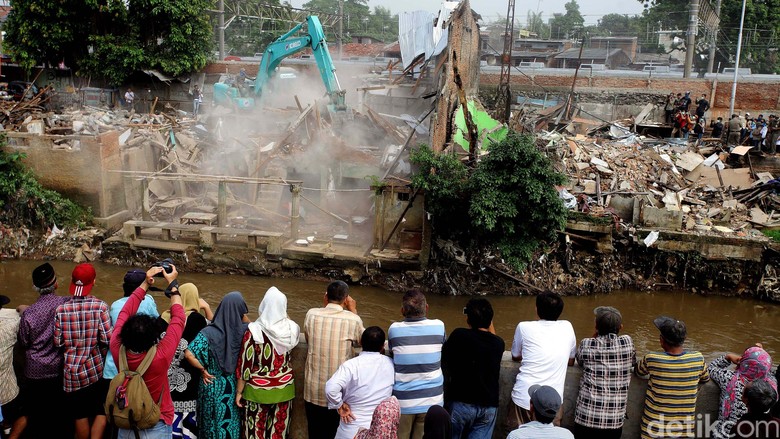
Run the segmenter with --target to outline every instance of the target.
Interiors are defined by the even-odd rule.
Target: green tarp
[[[469,113],[477,127],[478,135],[482,148],[489,149],[490,144],[502,141],[508,133],[508,129],[499,122],[491,117],[482,107],[473,101],[467,101]],[[469,150],[469,143],[466,138],[464,133],[467,131],[463,107],[460,105],[456,111],[455,117],[456,131],[454,137],[454,141],[467,151]]]

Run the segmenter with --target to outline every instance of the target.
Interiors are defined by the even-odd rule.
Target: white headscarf
[[[257,320],[249,324],[248,328],[252,335],[255,343],[263,343],[265,339],[263,334],[267,335],[276,352],[282,355],[291,350],[298,344],[299,340],[300,329],[299,325],[289,318],[287,314],[287,299],[285,295],[275,287],[271,287],[267,291],[258,309],[259,316]]]

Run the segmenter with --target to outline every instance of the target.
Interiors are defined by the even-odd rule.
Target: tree
[[[572,38],[575,30],[583,27],[584,19],[580,13],[579,6],[576,0],[571,0],[564,5],[566,10],[565,14],[561,15],[560,14],[553,17],[550,24],[551,32],[558,37],[567,38]]]
[[[205,65],[212,43],[212,32],[208,17],[203,13],[211,7],[211,0],[129,0],[127,4],[122,0],[58,1],[12,0],[12,10],[6,23],[6,42],[14,60],[28,70],[37,65],[56,65],[63,62],[80,74],[107,78],[113,85],[119,85],[137,69],[158,69],[169,75],[177,76],[200,69]]]
[[[368,0],[343,0],[343,10],[344,18],[343,29],[346,39],[348,35],[355,34],[363,35],[368,33],[368,23],[370,19],[370,9],[368,5]],[[339,16],[339,0],[310,0],[303,4],[303,8],[322,13]],[[334,32],[333,37],[334,42],[336,36]],[[336,25],[332,31],[335,32]]]
[[[544,21],[542,17],[543,11],[536,12],[529,10],[528,12],[526,28],[529,32],[535,33],[539,38],[550,38],[550,26],[546,23]]]

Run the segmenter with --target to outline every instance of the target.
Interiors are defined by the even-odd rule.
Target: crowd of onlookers
[[[710,132],[709,138],[721,139],[725,138],[729,147],[746,144],[758,149],[774,155],[777,150],[777,146],[780,141],[780,118],[774,114],[765,118],[763,113],[754,118],[747,111],[744,116],[732,114],[728,121],[724,122],[723,118],[719,117],[709,122]],[[680,93],[668,95],[664,104],[665,116],[665,123],[672,126],[671,137],[687,139],[695,138],[697,146],[702,141],[707,125],[706,112],[711,108],[705,93],[694,102],[690,95],[687,91],[684,95]]]
[[[377,326],[365,328],[345,282],[331,282],[323,296],[323,307],[308,310],[302,329],[287,314],[287,297],[274,286],[267,290],[258,308],[258,318],[250,323],[247,305],[240,291],[226,293],[214,313],[192,283],[178,284],[178,272],[172,264],[157,264],[148,270],[128,270],[122,285],[124,297],[109,305],[92,294],[96,276],[92,264],[80,264],[72,271],[68,296],[56,295],[60,280],[48,262],[33,270],[32,281],[40,296],[33,305],[0,310],[0,402],[8,437],[147,438],[246,438],[283,439],[289,436],[292,402],[301,378],[309,438],[379,438],[386,439],[491,438],[496,428],[509,438],[621,438],[625,418],[629,386],[633,373],[648,380],[641,425],[641,438],[693,437],[698,431],[695,409],[699,384],[712,379],[721,389],[718,420],[708,428],[707,437],[780,437],[780,421],[772,414],[777,398],[777,381],[769,354],[758,343],[741,354],[728,353],[707,364],[701,353],[685,349],[686,325],[670,316],[655,319],[661,349],[638,358],[630,335],[622,334],[621,311],[605,305],[594,309],[594,333],[578,343],[571,323],[560,318],[565,304],[557,293],[545,292],[536,297],[537,320],[518,323],[511,345],[511,358],[520,363],[504,424],[497,427],[501,362],[506,345],[493,328],[494,309],[485,297],[470,298],[463,310],[466,325],[447,334],[442,321],[427,318],[429,309],[424,293],[413,289],[402,295],[400,319],[385,330]],[[560,427],[566,370],[576,362],[582,370],[572,430]],[[303,332],[307,345],[304,377],[295,377],[290,356]],[[170,302],[160,315],[149,288],[165,279]],[[18,381],[13,366],[14,345],[24,352],[23,372]],[[130,406],[143,413],[130,413],[130,426],[119,422]],[[137,409],[141,392],[154,403]],[[0,309],[11,301],[0,295]],[[141,418],[152,413],[151,423]]]

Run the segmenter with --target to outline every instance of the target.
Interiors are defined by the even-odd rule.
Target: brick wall
[[[732,81],[707,78],[644,78],[611,76],[591,76],[581,73],[576,82],[575,92],[586,95],[601,94],[632,94],[637,93],[657,95],[661,99],[669,93],[683,93],[690,90],[693,98],[706,94],[711,102],[713,114],[723,115],[727,112],[731,98]],[[780,76],[777,81],[772,81],[757,79],[743,79],[738,82],[735,109],[739,113],[746,111],[756,114],[765,114],[780,113]],[[531,92],[535,93],[547,91],[556,93],[567,92],[571,89],[573,79],[572,75],[535,75],[527,76],[513,71],[511,81],[513,90],[517,92]],[[494,86],[498,84],[500,74],[483,72],[480,77],[480,85],[485,86]]]

